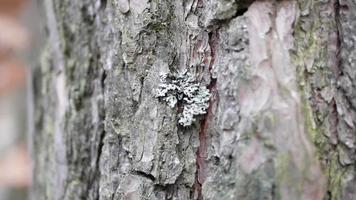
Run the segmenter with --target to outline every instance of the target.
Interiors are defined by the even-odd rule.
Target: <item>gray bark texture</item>
[[[260,1],[244,0],[38,0],[44,14],[46,40],[39,64],[32,69],[33,113],[32,153],[34,158],[33,199],[74,200],[78,199],[153,200],[204,200],[356,200],[356,0],[264,0]],[[162,83],[160,73],[178,73],[185,70],[194,75],[195,82],[210,90],[209,107],[204,115],[194,116],[196,120],[189,126],[182,126],[178,121],[186,102],[181,100],[172,108],[154,94]]]

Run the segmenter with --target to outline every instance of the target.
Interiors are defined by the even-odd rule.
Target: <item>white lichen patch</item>
[[[158,88],[156,93],[156,97],[165,102],[172,108],[177,106],[179,101],[183,108],[183,112],[179,114],[179,118],[178,123],[183,126],[189,126],[196,120],[197,116],[201,115],[206,114],[207,110],[209,106],[210,93],[206,86],[204,86],[197,82],[194,76],[186,70],[176,74],[161,74],[161,83]]]

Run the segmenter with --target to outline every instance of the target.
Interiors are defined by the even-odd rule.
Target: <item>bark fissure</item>
[[[217,54],[217,50],[220,44],[219,37],[219,32],[221,29],[221,27],[225,27],[230,25],[231,21],[237,18],[243,16],[247,12],[248,8],[254,1],[244,2],[244,5],[238,6],[234,12],[234,14],[227,18],[218,18],[212,19],[209,23],[206,28],[209,30],[207,42],[209,49],[210,53],[209,58],[205,58],[202,60],[210,60],[207,66],[210,77],[210,81],[207,87],[211,94],[211,98],[209,102],[209,107],[206,114],[200,123],[199,140],[199,146],[196,155],[196,175],[195,179],[194,190],[197,194],[198,200],[203,199],[202,189],[205,179],[206,174],[205,170],[205,164],[207,157],[206,157],[208,146],[209,145],[207,140],[211,137],[209,134],[209,130],[210,124],[213,120],[213,106],[217,106],[216,104],[218,100],[217,85],[217,79],[213,75],[213,70],[215,71],[218,69],[213,69],[216,61]],[[200,0],[198,3],[197,8],[202,9],[204,8],[204,1]],[[242,51],[241,49],[238,51]]]
[[[213,113],[212,112],[212,104],[216,102],[214,100],[210,100],[210,105],[207,112],[207,113],[204,118],[201,122],[200,124],[199,139],[200,144],[197,151],[196,161],[197,165],[196,174],[196,185],[195,185],[198,195],[198,200],[202,200],[203,199],[202,190],[202,186],[204,182],[206,174],[205,169],[205,161],[206,157],[207,145],[209,122],[210,118]],[[213,86],[208,89],[213,89],[214,86]]]
[[[216,90],[216,79],[212,76],[211,72],[216,58],[216,46],[218,43],[218,29],[209,33],[209,37],[208,42],[210,50],[210,62],[208,66],[210,77],[210,82],[207,87],[210,92],[211,96],[209,102],[209,106],[203,120],[202,119],[200,124],[199,139],[199,146],[197,151],[196,160],[196,172],[195,189],[197,192],[198,197],[196,198],[199,200],[203,200],[202,189],[202,185],[204,182],[205,176],[205,163],[207,147],[208,130],[209,126],[209,121],[211,121],[212,114],[212,108],[215,104],[217,95]]]
[[[151,174],[148,174],[142,171],[131,171],[131,174],[143,177],[153,182],[155,182],[156,178]]]
[[[333,4],[335,14],[334,18],[335,22],[335,26],[336,30],[335,29],[336,37],[334,43],[335,41],[335,57],[336,61],[334,66],[330,66],[333,72],[333,79],[332,81],[333,87],[337,87],[337,83],[340,75],[341,69],[341,57],[340,52],[341,54],[341,33],[339,19],[340,15],[340,7],[339,0],[334,0],[334,6]],[[335,99],[334,97],[329,104],[331,114],[330,121],[331,126],[330,128],[331,136],[334,140],[335,142],[334,144],[331,140],[331,145],[334,151],[337,150],[338,142],[338,132],[337,128],[339,123],[339,115],[337,109],[337,104]]]
[[[100,135],[98,150],[98,154],[96,160],[96,175],[97,179],[94,181],[98,181],[98,180],[100,177],[100,161],[102,154],[104,146],[104,140],[106,136],[105,125],[104,126],[105,120],[105,109],[103,109],[103,114],[102,112],[100,116],[100,120],[102,123],[101,125],[102,129]],[[100,82],[101,88],[101,95],[104,96],[105,88],[105,80],[107,76],[106,71],[103,69],[101,76]],[[98,187],[96,188],[97,198],[95,199],[99,200],[100,196],[100,188]]]
[[[332,67],[334,68],[333,74],[335,78],[335,82],[336,84],[338,80],[340,75],[342,63],[341,52],[341,44],[342,36],[340,20],[340,4],[339,0],[335,0],[334,4],[335,20],[334,18],[336,25],[336,47],[335,55],[336,57],[336,65]]]

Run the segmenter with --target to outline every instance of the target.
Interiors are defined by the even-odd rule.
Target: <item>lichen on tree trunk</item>
[[[317,1],[307,0],[264,1],[218,0],[84,0],[80,1],[64,0],[38,0],[39,4],[45,12],[46,34],[47,38],[39,64],[32,69],[34,124],[33,142],[34,173],[33,199],[175,199],[179,200],[196,199],[292,199],[356,199],[355,184],[356,99],[355,40],[356,5],[352,1],[334,0]],[[156,97],[155,92],[160,86],[160,73],[178,73],[185,70],[194,75],[196,81],[210,90],[209,108],[191,126],[183,127],[178,122],[183,106],[179,101],[173,109]]]

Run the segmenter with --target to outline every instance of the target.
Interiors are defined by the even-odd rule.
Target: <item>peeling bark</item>
[[[356,199],[355,187],[356,97],[355,41],[356,5],[352,1],[336,0],[315,1],[309,0],[264,1],[210,0],[165,1],[161,0],[40,0],[39,4],[46,13],[47,38],[39,64],[32,69],[32,82],[34,115],[33,154],[35,163],[34,174],[33,199],[215,199],[306,199]],[[186,69],[193,74],[199,82],[210,90],[211,96],[207,113],[187,128],[177,124],[182,105],[171,108],[157,99],[154,92],[160,85],[160,73],[179,72]]]

